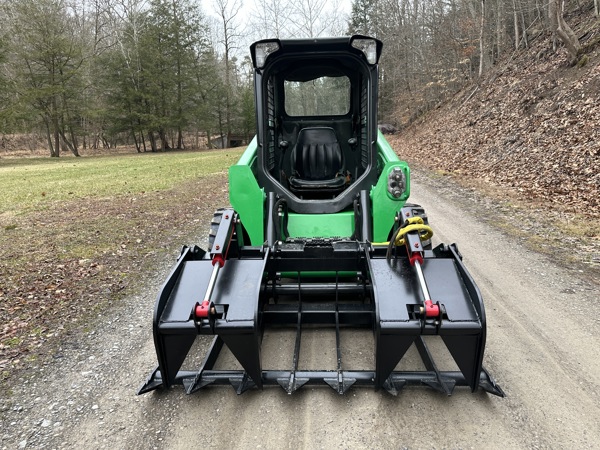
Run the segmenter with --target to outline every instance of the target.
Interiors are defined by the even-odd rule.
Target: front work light
[[[391,196],[396,199],[400,198],[406,189],[406,177],[404,173],[400,167],[395,167],[388,173],[388,191]]]
[[[359,38],[357,39],[353,39],[351,45],[355,48],[363,52],[369,64],[377,64],[377,42],[373,39],[367,39]]]
[[[255,48],[255,59],[257,68],[262,69],[265,65],[267,57],[271,54],[279,50],[280,46],[278,42],[274,41],[267,42],[262,42],[257,44]]]

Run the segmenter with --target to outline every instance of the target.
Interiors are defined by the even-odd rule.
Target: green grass
[[[223,172],[240,157],[243,149],[214,151],[154,153],[57,159],[45,158],[0,159],[0,212],[18,214],[36,209],[41,209],[49,202],[81,198],[103,198],[127,194],[166,190],[186,181],[217,173]]]
[[[1,392],[12,374],[51,354],[67,333],[89,325],[91,318],[127,296],[144,288],[167,258],[174,262],[182,244],[201,244],[207,235],[213,210],[227,205],[227,168],[238,160],[243,150],[239,149],[196,152],[172,152],[156,154],[134,154],[60,159],[24,158],[0,159],[0,324],[0,368]],[[154,301],[149,297],[149,308]]]

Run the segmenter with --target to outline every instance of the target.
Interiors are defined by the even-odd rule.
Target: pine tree
[[[74,155],[79,156],[76,138],[77,119],[80,115],[80,95],[82,84],[79,70],[84,59],[82,43],[75,31],[76,27],[72,15],[68,14],[65,3],[61,1],[43,0],[18,0],[9,5],[10,22],[7,35],[11,36],[11,49],[14,74],[13,82],[21,103],[33,109],[45,128],[51,156],[58,157],[62,148],[69,149]]]

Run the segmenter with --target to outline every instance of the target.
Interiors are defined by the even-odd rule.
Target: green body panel
[[[343,211],[335,214],[299,214],[290,212],[288,222],[288,231],[290,237],[303,237],[307,238],[320,237],[350,237],[354,231],[354,215],[353,211]]]
[[[391,162],[396,162],[400,161],[398,157],[382,133],[378,130],[377,150],[379,159],[384,163]]]
[[[394,216],[404,205],[410,194],[410,170],[407,163],[399,159],[383,135],[379,131],[377,146],[379,164],[383,169],[377,183],[370,192],[372,207],[373,229],[373,242],[384,242],[388,240],[388,237],[394,223]],[[387,183],[389,174],[395,167],[399,167],[403,171],[406,181],[406,187],[404,193],[398,198],[394,198],[388,191]]]
[[[249,236],[251,245],[256,246],[262,245],[264,241],[264,203],[266,196],[263,189],[259,186],[254,173],[257,161],[257,139],[255,137],[248,146],[238,162],[229,168],[229,196],[231,205],[238,214]]]
[[[394,223],[394,216],[404,205],[410,194],[410,171],[408,165],[399,159],[383,135],[379,133],[377,142],[378,164],[381,174],[376,185],[371,189],[370,196],[372,205],[373,241],[378,242],[386,241]],[[264,204],[266,197],[264,190],[260,187],[255,176],[257,160],[257,140],[254,138],[238,162],[229,168],[229,191],[231,205],[238,214],[249,236],[251,245],[260,246],[264,241]],[[350,237],[354,232],[354,211],[343,211],[333,214],[301,214],[290,212],[288,218],[288,230],[290,237]],[[406,188],[401,198],[394,198],[388,191],[388,175],[396,167],[401,168],[406,178]]]

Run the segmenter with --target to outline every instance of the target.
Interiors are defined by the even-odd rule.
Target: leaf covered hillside
[[[538,206],[543,205],[559,211],[600,219],[600,44],[600,20],[590,14],[570,18],[585,53],[578,66],[570,67],[568,52],[561,46],[554,52],[551,33],[543,34],[532,40],[529,48],[515,52],[499,62],[481,78],[455,95],[453,99],[424,115],[390,140],[401,157],[413,163],[444,173],[450,173],[472,184],[487,184],[499,189],[503,197],[529,201]]]

